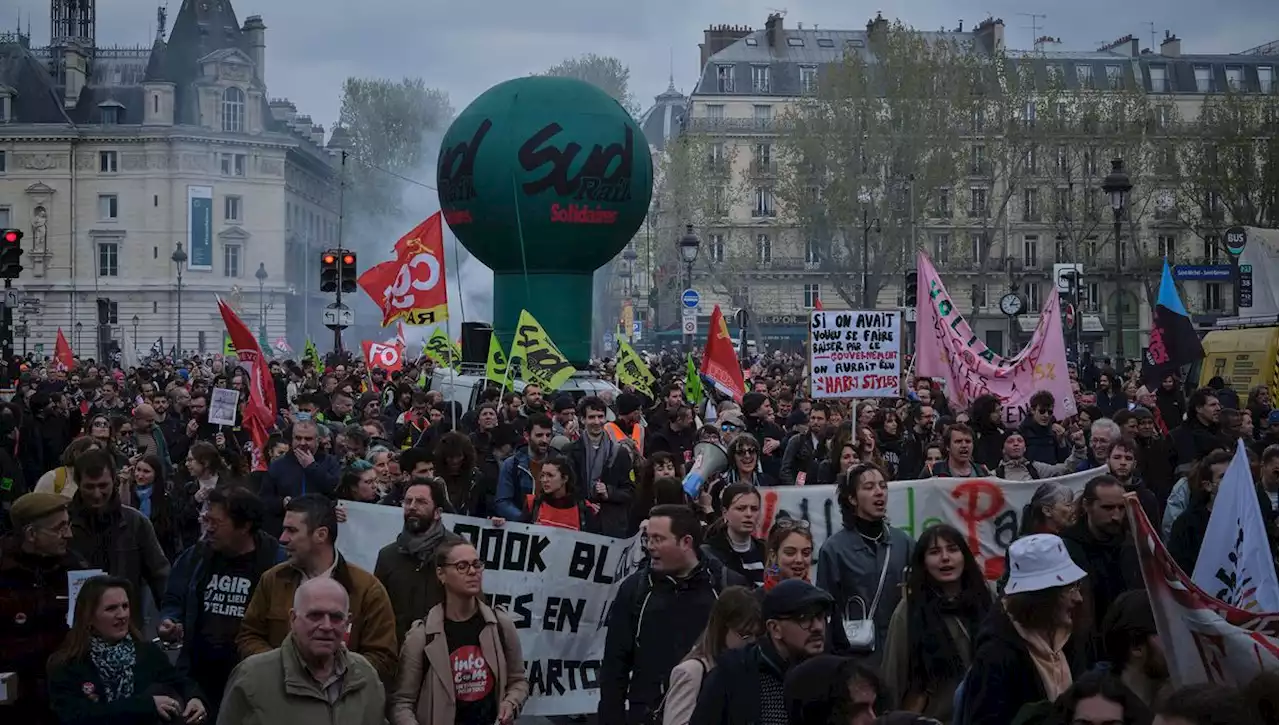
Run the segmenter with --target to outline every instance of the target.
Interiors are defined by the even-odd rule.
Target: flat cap
[[[11,507],[10,517],[15,529],[19,530],[51,514],[67,509],[71,500],[64,496],[50,493],[33,492],[25,494],[17,499]]]

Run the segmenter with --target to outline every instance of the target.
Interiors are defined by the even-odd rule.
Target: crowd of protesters
[[[531,692],[513,619],[483,596],[484,560],[441,522],[444,512],[622,537],[642,534],[646,562],[620,585],[610,614],[599,675],[599,724],[806,725],[933,722],[975,725],[1106,723],[1184,725],[1275,722],[1275,672],[1239,691],[1210,685],[1173,689],[1127,523],[1123,495],[1134,492],[1183,570],[1194,569],[1215,495],[1239,439],[1246,443],[1274,557],[1278,490],[1276,409],[1266,387],[1248,391],[1244,401],[1217,378],[1189,395],[1173,376],[1153,391],[1137,383],[1137,371],[1087,365],[1071,372],[1079,414],[1058,421],[1050,393],[1038,393],[1016,428],[994,395],[958,409],[934,380],[904,380],[904,395],[893,399],[820,401],[807,397],[802,360],[775,354],[756,361],[742,400],[690,401],[683,360],[656,358],[653,389],[575,398],[527,384],[517,393],[493,385],[469,411],[418,381],[431,380],[426,359],[392,375],[337,358],[320,373],[294,361],[271,362],[279,414],[257,469],[248,431],[208,421],[213,389],[234,389],[248,401],[248,373],[216,356],[154,362],[127,372],[84,361],[70,371],[32,362],[0,412],[0,480],[0,673],[8,673],[0,715],[14,723],[303,722],[488,725],[515,722]],[[896,480],[989,475],[1018,482],[1045,479],[1022,514],[1004,580],[991,587],[960,531],[940,523],[912,538],[887,518],[888,483]],[[834,485],[840,529],[816,549],[808,521],[783,517],[760,534],[762,487]],[[335,548],[347,501],[400,507],[404,526],[367,572]],[[691,499],[680,485],[697,443],[722,444],[730,465]],[[67,571],[102,570],[76,593],[69,622]],[[1052,478],[1102,467],[1078,495]]]

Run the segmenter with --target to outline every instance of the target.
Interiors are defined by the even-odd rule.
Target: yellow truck
[[[1221,376],[1231,388],[1239,394],[1242,402],[1250,390],[1259,385],[1265,385],[1270,388],[1273,401],[1277,399],[1277,387],[1280,374],[1280,330],[1277,326],[1213,330],[1207,333],[1202,340],[1205,357],[1200,363],[1199,383],[1203,388],[1213,376]]]

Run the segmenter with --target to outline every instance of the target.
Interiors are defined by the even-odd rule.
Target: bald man
[[[290,612],[290,634],[278,649],[254,655],[241,662],[232,673],[219,710],[218,725],[240,725],[244,723],[331,722],[355,725],[382,725],[385,703],[385,692],[376,670],[364,657],[347,649],[344,643],[350,602],[348,594],[341,584],[328,576],[305,581],[295,591]]]
[[[134,433],[138,456],[157,455],[165,465],[167,470],[170,466],[170,458],[163,432],[157,422],[158,416],[154,407],[148,403],[139,404],[134,410],[133,417]]]

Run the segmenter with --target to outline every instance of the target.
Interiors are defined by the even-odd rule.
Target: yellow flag
[[[491,333],[486,369],[486,378],[490,381],[504,387],[508,386],[508,359],[496,335]]]
[[[511,357],[521,361],[525,381],[537,383],[547,392],[558,390],[573,374],[574,368],[549,338],[545,330],[527,310],[522,310],[513,344]]]
[[[424,344],[423,353],[440,365],[448,367],[455,367],[460,361],[460,354],[456,353],[452,342],[445,331],[438,326]]]
[[[618,383],[630,386],[643,393],[651,394],[651,388],[656,379],[649,367],[629,343],[624,339],[618,337],[618,353],[616,363],[616,371]]]
[[[237,356],[238,353],[232,342],[229,334],[224,333],[223,356],[228,357]]]
[[[303,359],[304,363],[310,362],[310,364],[318,374],[323,375],[324,371],[324,364],[313,341],[308,338],[305,344],[303,354]]]

